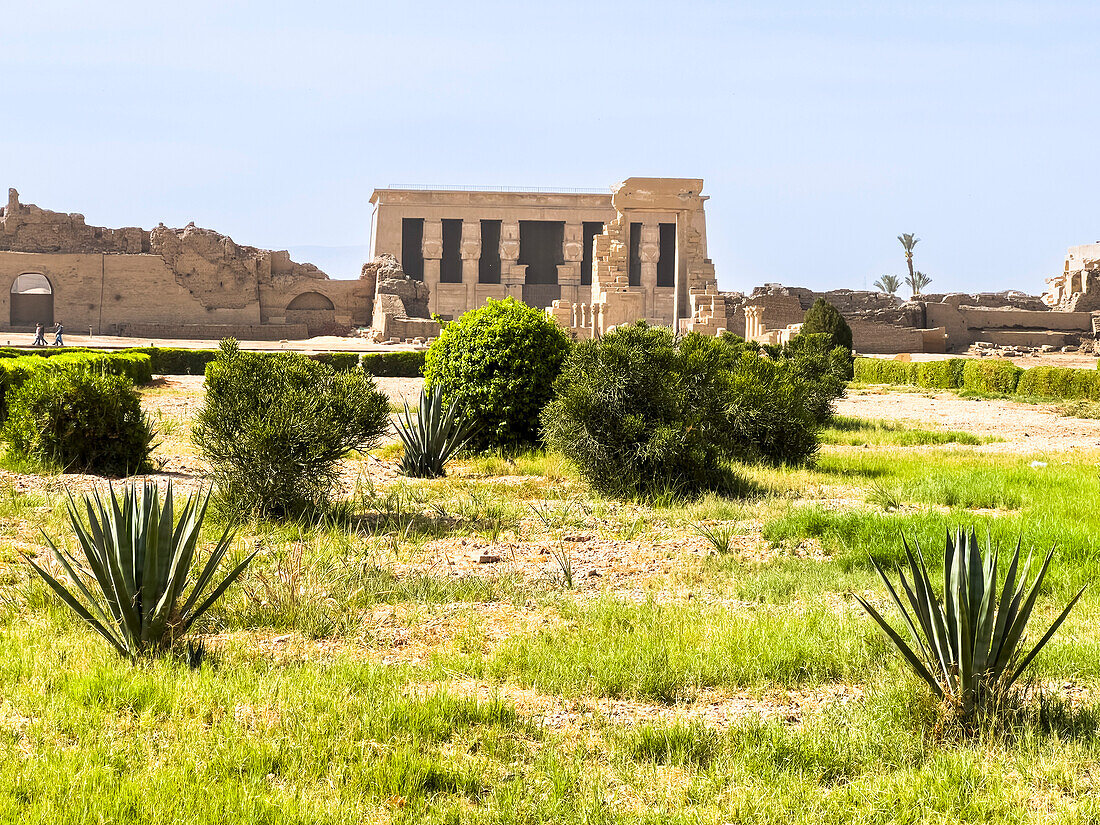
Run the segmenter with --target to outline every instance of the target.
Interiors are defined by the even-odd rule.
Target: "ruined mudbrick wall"
[[[99,334],[120,334],[125,331],[151,337],[220,337],[231,333],[243,337],[286,338],[337,332],[370,324],[373,283],[331,280],[314,265],[294,263],[287,253],[236,244],[230,237],[191,224],[179,230],[160,225],[149,231],[138,228],[110,229],[86,225],[82,215],[54,212],[21,202],[14,188],[0,214],[0,281],[9,288],[0,290],[0,330],[32,330],[36,319],[19,310],[21,299],[10,291],[20,274],[45,275],[53,292],[52,320],[63,320],[70,333],[89,329]]]

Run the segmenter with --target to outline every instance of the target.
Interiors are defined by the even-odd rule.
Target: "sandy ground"
[[[982,436],[995,436],[1005,440],[976,447],[981,451],[1007,453],[1058,452],[1081,450],[1100,450],[1100,420],[1064,417],[1051,406],[1019,403],[1010,401],[963,398],[948,392],[932,394],[909,392],[866,391],[851,392],[837,403],[837,414],[868,419],[902,420],[929,429],[959,430]]]

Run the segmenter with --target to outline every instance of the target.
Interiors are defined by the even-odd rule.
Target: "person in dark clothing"
[[[44,336],[44,328],[41,322],[36,324],[35,337],[32,346],[46,346],[46,342]]]
[[[61,322],[57,320],[55,334],[54,346],[63,346],[63,341],[62,337],[64,328]]]

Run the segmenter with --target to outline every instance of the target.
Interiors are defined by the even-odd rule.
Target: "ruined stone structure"
[[[707,257],[702,179],[630,178],[606,194],[591,192],[506,192],[393,188],[373,192],[372,255],[392,254],[407,274],[428,286],[430,311],[448,320],[484,303],[487,298],[501,299],[510,296],[536,307],[542,307],[579,338],[639,319],[683,328],[708,326],[715,317],[725,323],[712,263]]]
[[[727,328],[738,335],[767,343],[779,343],[791,326],[799,323],[815,300],[822,297],[838,308],[852,329],[854,347],[858,352],[880,354],[961,352],[982,341],[999,347],[1060,348],[1092,343],[1095,337],[1093,312],[1053,312],[1037,298],[1016,292],[972,294],[957,293],[921,296],[919,300],[906,301],[880,292],[844,290],[817,292],[805,288],[768,284],[747,295],[739,293],[720,293],[726,305]]]
[[[313,265],[294,263],[287,253],[239,245],[226,235],[191,225],[179,230],[160,225],[149,231],[138,228],[109,229],[87,225],[82,215],[53,212],[20,202],[14,188],[0,214],[0,280],[10,288],[0,290],[0,329],[24,331],[62,319],[70,332],[89,329],[97,334],[121,334],[142,337],[169,337],[277,339],[343,332],[370,324],[375,285],[372,280],[333,281]]]
[[[396,259],[390,255],[382,254],[363,266],[362,278],[376,284],[372,320],[372,337],[379,342],[427,340],[438,336],[441,328],[439,323],[431,318],[428,310],[429,296],[427,286],[421,281],[412,278],[402,271]]]
[[[1100,242],[1070,247],[1064,260],[1062,272],[1046,280],[1048,287],[1041,300],[1048,306],[1057,310],[1073,312],[1080,311],[1100,311]]]

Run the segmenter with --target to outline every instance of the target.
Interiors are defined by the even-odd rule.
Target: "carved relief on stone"
[[[460,254],[463,259],[470,260],[475,260],[479,258],[481,253],[481,241],[480,237],[466,237],[464,232],[460,245]]]
[[[579,239],[566,239],[563,245],[563,254],[565,261],[574,262],[583,260],[583,242]]]
[[[511,261],[518,260],[519,254],[519,239],[503,239],[500,244],[500,256],[502,260],[509,260]]]
[[[423,243],[423,257],[426,259],[441,259],[442,255],[442,240],[424,238]]]

